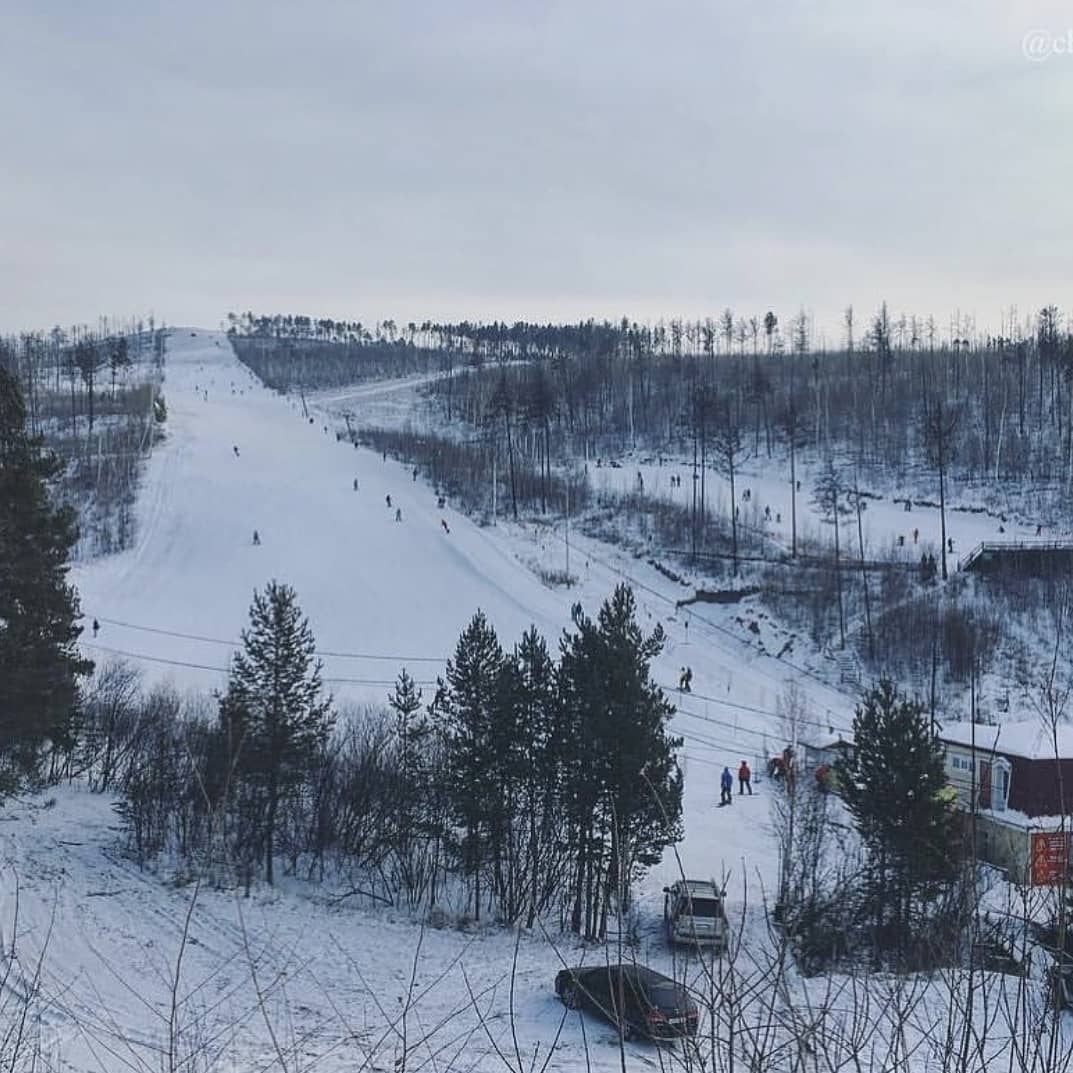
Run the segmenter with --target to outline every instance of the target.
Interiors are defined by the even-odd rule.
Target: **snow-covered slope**
[[[775,707],[787,681],[796,681],[809,708],[807,730],[848,727],[854,699],[786,662],[759,654],[723,627],[715,608],[674,606],[687,593],[642,561],[573,535],[572,567],[582,579],[572,591],[550,590],[527,565],[536,551],[524,526],[481,529],[455,512],[437,510],[434,492],[400,464],[338,442],[319,417],[311,424],[294,402],[266,391],[234,357],[222,334],[185,330],[173,335],[166,368],[167,437],[152,457],[139,503],[137,544],[128,553],[80,566],[74,574],[88,622],[100,620],[99,637],[85,636],[86,653],[101,661],[123,652],[152,679],[200,690],[221,686],[254,590],[273,577],[294,585],[324,654],[325,675],[339,698],[381,703],[402,664],[427,683],[436,676],[476,607],[484,609],[507,645],[533,622],[553,641],[579,598],[592,613],[619,579],[634,582],[644,623],[663,623],[669,642],[654,671],[679,706],[674,729],[685,737],[685,842],[676,850],[687,875],[728,876],[732,921],[752,953],[766,941],[757,881],[771,891],[777,867],[763,780],[754,795],[716,809],[718,770],[747,756],[759,774],[763,757],[784,743]],[[200,1040],[234,1069],[286,1068],[323,1070],[390,1069],[399,1056],[411,973],[418,1002],[405,1021],[412,1068],[447,1068],[455,1054],[474,1070],[504,1069],[491,1041],[514,1055],[508,1012],[514,1005],[519,1049],[556,1071],[584,1068],[587,1041],[595,1070],[620,1068],[619,1050],[606,1025],[572,1014],[564,1021],[551,984],[561,963],[604,956],[530,935],[517,945],[510,934],[425,930],[390,910],[371,911],[298,884],[253,896],[172,886],[131,866],[118,852],[118,828],[108,800],[65,787],[52,808],[34,800],[7,808],[0,834],[0,920],[7,950],[18,897],[17,970],[8,988],[22,987],[46,945],[41,993],[47,1001],[40,1030],[51,1068],[92,1071],[168,1069],[168,1036],[176,1037],[174,1067]],[[671,855],[647,877],[639,892],[643,957],[669,970],[672,959],[659,935],[663,884],[679,872]],[[345,405],[359,413],[364,401],[401,390],[396,383],[350,392]],[[651,1044],[630,1044],[630,1067],[661,1061]],[[674,694],[679,667],[693,668],[693,694]],[[172,980],[182,950],[178,1015],[171,1018]],[[485,1017],[486,1033],[470,1001],[471,988]],[[512,999],[509,972],[517,956],[517,978]],[[751,909],[741,914],[747,884]]]
[[[315,632],[331,688],[341,698],[381,703],[403,664],[425,683],[435,678],[475,609],[482,607],[507,645],[533,622],[554,642],[579,598],[592,613],[620,579],[634,581],[644,624],[664,623],[669,642],[655,672],[672,692],[682,665],[693,667],[693,694],[676,700],[675,730],[686,737],[685,843],[677,849],[687,874],[730,877],[732,899],[746,877],[755,898],[757,877],[770,888],[776,871],[762,780],[756,796],[716,810],[718,770],[747,756],[759,772],[763,757],[784,744],[774,709],[787,679],[798,678],[818,728],[848,725],[853,701],[773,658],[760,656],[704,614],[674,608],[684,591],[646,565],[607,547],[572,536],[572,564],[582,580],[572,591],[547,589],[526,564],[533,551],[522,528],[481,528],[450,510],[438,510],[434,492],[399,463],[337,441],[319,418],[311,424],[295,402],[266,391],[234,357],[224,335],[184,329],[172,337],[166,368],[167,436],[152,457],[139,503],[137,545],[124,554],[80,566],[74,574],[88,624],[97,617],[101,633],[85,636],[86,652],[100,662],[124,653],[150,680],[170,679],[182,688],[219,688],[255,589],[274,577],[294,585]],[[52,1011],[50,1026],[71,1069],[109,1069],[128,1063],[100,1051],[99,1037],[131,1039],[145,1057],[167,1026],[168,968],[177,954],[190,891],[170,889],[134,870],[116,854],[116,829],[106,801],[69,790],[54,810],[25,812],[5,830],[5,858],[34,892],[27,957],[53,921],[48,989],[65,997]],[[208,1032],[231,1028],[239,1069],[271,1055],[267,1026],[250,1005],[250,958],[266,978],[291,982],[273,990],[273,1018],[291,1024],[292,1042],[322,1056],[317,1069],[352,1068],[354,1036],[384,1030],[378,999],[397,1012],[419,936],[413,925],[325,904],[315,892],[263,895],[251,903],[205,891],[193,913],[185,979]],[[498,980],[488,1011],[503,1026],[512,940],[507,936],[468,937],[439,932],[425,936],[421,983],[447,973],[423,1005],[422,1018],[461,1017],[464,964],[476,990]],[[517,1000],[525,1045],[545,1051],[556,1037],[560,1013],[549,988],[560,957],[549,944],[533,938],[522,945]],[[642,921],[656,964],[669,957],[658,937],[662,884],[679,873],[671,856],[647,878],[640,893]],[[566,1027],[553,1069],[579,1068],[581,1031],[576,1018]],[[472,1018],[456,1022],[463,1034],[476,1031]],[[759,904],[748,926],[764,930]],[[97,1018],[97,1033],[77,1027]],[[363,387],[362,395],[398,387]]]

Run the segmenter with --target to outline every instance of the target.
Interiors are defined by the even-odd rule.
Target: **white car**
[[[724,892],[711,880],[681,879],[664,889],[665,897],[664,915],[669,943],[686,943],[713,947],[718,951],[725,950],[727,944],[728,926],[724,908]]]

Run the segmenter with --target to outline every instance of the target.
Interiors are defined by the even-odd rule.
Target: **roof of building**
[[[1053,729],[1038,718],[994,725],[976,724],[969,722],[949,722],[941,725],[938,736],[947,743],[969,746],[975,741],[975,748],[1031,760],[1073,760],[1073,725],[1062,723]]]

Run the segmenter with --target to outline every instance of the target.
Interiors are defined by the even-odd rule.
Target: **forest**
[[[71,506],[78,514],[79,537],[73,553],[77,559],[122,551],[134,540],[134,507],[140,470],[165,426],[167,411],[161,387],[167,332],[152,319],[113,323],[103,318],[95,329],[84,326],[0,337],[0,366],[16,378],[25,402],[28,434],[42,437],[61,464],[51,487],[60,503]]]
[[[965,701],[973,679],[1001,642],[998,624],[1008,612],[1034,620],[1055,606],[1051,586],[1024,580],[980,589],[969,579],[949,574],[942,555],[933,576],[895,545],[866,546],[861,516],[875,499],[914,501],[940,509],[942,547],[950,510],[990,514],[1000,532],[1007,518],[1031,518],[1046,533],[1067,529],[1073,477],[1073,335],[1057,306],[1046,304],[1027,316],[1008,310],[997,333],[978,333],[971,318],[956,315],[941,329],[934,318],[892,313],[885,304],[864,318],[847,306],[836,346],[819,337],[804,310],[783,321],[774,311],[694,320],[552,324],[351,322],[295,316],[229,315],[235,352],[271,387],[311,393],[372,377],[414,377],[424,400],[404,424],[362,422],[348,414],[340,434],[413,463],[459,507],[488,524],[496,515],[554,525],[566,516],[591,534],[618,542],[675,574],[690,572],[700,588],[760,589],[757,600],[818,649],[853,652],[857,676],[892,674],[926,697],[933,712]],[[639,486],[612,491],[596,488],[592,470],[633,461],[671,463],[686,474],[686,495],[672,500]],[[757,504],[739,504],[744,472],[780,473],[792,495],[790,546],[772,539]],[[1007,652],[1011,665],[1032,663],[1031,645]],[[797,519],[810,509],[824,521],[820,528],[799,526]],[[728,483],[735,509],[712,488]]]

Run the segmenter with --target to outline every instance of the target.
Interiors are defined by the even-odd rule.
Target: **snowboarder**
[[[99,621],[94,617],[92,624],[93,635],[96,640],[96,636],[97,637],[100,627]]]
[[[725,766],[721,776],[721,797],[720,806],[732,804],[732,795],[733,777],[729,768]]]
[[[395,522],[398,523],[402,521],[402,513],[401,508],[397,508],[395,515]]]
[[[739,796],[743,794],[747,788],[750,797],[752,795],[751,782],[751,771],[746,761],[743,759],[738,770],[739,790]]]
[[[385,498],[386,500],[386,506],[390,509],[392,505],[391,497],[389,493]]]
[[[239,449],[237,445],[233,445],[233,451],[235,456],[239,458],[240,454]]]
[[[258,532],[256,529],[253,532],[252,542],[254,546],[258,546],[262,543]]]
[[[446,519],[441,519],[441,524],[443,531],[447,534],[451,533]]]

